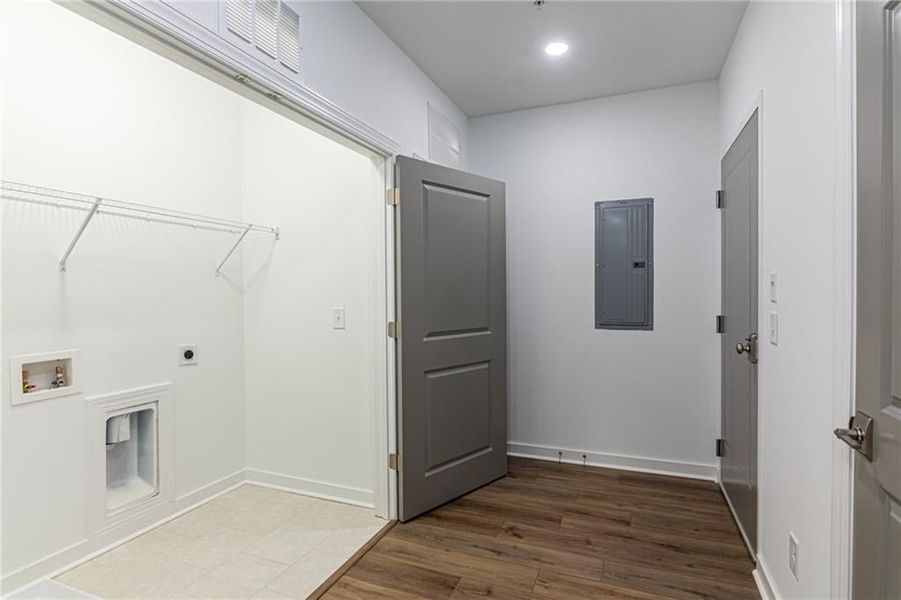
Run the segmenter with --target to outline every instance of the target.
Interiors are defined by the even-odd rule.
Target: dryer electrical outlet
[[[196,365],[198,362],[198,356],[199,348],[197,344],[183,344],[178,346],[179,352],[179,366],[183,366]]]

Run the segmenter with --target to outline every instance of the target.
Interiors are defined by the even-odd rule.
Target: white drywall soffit
[[[259,61],[257,52],[252,52],[221,25],[222,18],[215,2],[147,2],[124,0],[100,8],[141,24],[148,22],[227,65],[236,72],[247,74],[281,95],[308,107],[308,112],[383,151],[428,156],[427,103],[435,104],[456,125],[466,147],[467,117],[404,52],[353,2],[286,2],[300,15],[302,44],[300,74]],[[67,8],[77,7],[77,3],[66,3]]]
[[[509,349],[510,440],[515,452],[545,457],[550,449],[563,449],[568,460],[586,450],[593,462],[709,477],[715,472],[714,442],[719,430],[720,375],[718,370],[720,346],[713,319],[719,308],[719,217],[711,199],[718,186],[717,83],[707,82],[471,119],[471,163],[476,171],[507,182],[508,289]],[[653,332],[596,330],[594,316],[594,203],[598,200],[654,197],[655,309]]]
[[[528,2],[359,2],[360,6],[468,116],[477,116],[713,79],[718,76],[746,5],[744,1],[683,2],[551,2],[538,11]],[[544,48],[554,41],[568,42],[569,51],[562,55],[549,57]]]
[[[833,405],[835,379],[835,322],[837,240],[843,239],[836,221],[836,140],[848,137],[837,129],[836,106],[836,3],[752,2],[748,7],[719,80],[719,154],[723,155],[744,123],[756,99],[761,96],[760,123],[760,323],[766,324],[771,306],[766,297],[770,272],[778,272],[779,344],[760,346],[758,475],[759,490],[758,575],[777,597],[834,598],[831,588],[832,505]],[[794,534],[800,545],[800,578],[789,570],[789,532]]]

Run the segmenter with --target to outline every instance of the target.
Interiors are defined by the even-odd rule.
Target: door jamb
[[[762,299],[763,290],[768,289],[768,284],[763,279],[764,237],[763,233],[764,215],[764,159],[764,118],[763,101],[764,93],[761,89],[737,124],[736,128],[728,138],[728,142],[721,150],[721,156],[725,155],[756,111],[757,113],[758,171],[757,226],[757,277],[758,281],[757,296],[758,329],[767,322],[764,314],[765,304]],[[760,527],[761,521],[760,482],[761,462],[760,423],[762,423],[761,381],[765,363],[762,359],[757,365],[757,430],[758,434],[757,445],[757,470],[755,474],[757,481],[757,517],[756,521],[757,531],[757,550],[753,552],[745,534],[738,522],[736,514],[726,494],[722,493],[739,530],[744,544],[753,557],[756,564],[755,573],[760,569]],[[718,418],[720,426],[720,438],[723,434],[722,429],[723,416],[722,408],[722,390],[718,409]],[[720,459],[717,463],[717,482],[722,489]],[[765,357],[766,353],[765,343],[758,344],[758,353]],[[724,247],[721,243],[719,268],[721,273]],[[722,290],[723,282],[721,277],[720,286],[720,297],[722,300]],[[720,375],[722,378],[722,364],[720,364]],[[721,218],[721,238],[723,234]]]
[[[857,204],[856,139],[856,0],[835,3],[836,86],[835,113],[836,125],[834,227],[834,245],[833,387],[832,410],[834,427],[845,427],[854,410],[856,326],[856,208]],[[830,597],[851,598],[854,458],[852,451],[845,444],[832,443],[831,554]]]
[[[376,448],[376,452],[382,452],[384,462],[379,468],[387,473],[386,486],[388,513],[383,516],[396,521],[399,517],[399,484],[398,471],[390,468],[387,456],[399,453],[398,440],[398,347],[397,340],[384,335],[384,341],[387,346],[386,376],[387,388],[387,408],[386,423],[387,447]],[[397,205],[388,206],[384,201],[385,213],[385,253],[387,314],[385,323],[397,321],[397,258],[396,254],[397,234],[396,214],[399,209]],[[385,169],[384,181],[388,190],[394,190],[396,186],[396,155],[392,155],[384,159]]]

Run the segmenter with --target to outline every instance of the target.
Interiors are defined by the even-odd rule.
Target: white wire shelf
[[[278,228],[216,217],[100,197],[6,180],[1,180],[0,185],[0,196],[5,200],[22,202],[70,209],[85,212],[85,216],[58,263],[61,271],[65,271],[68,259],[91,220],[98,214],[137,219],[145,221],[234,234],[238,236],[234,244],[216,268],[215,275],[220,275],[222,269],[249,233],[270,235],[276,240],[280,237]]]

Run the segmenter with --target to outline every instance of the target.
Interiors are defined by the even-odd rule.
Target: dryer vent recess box
[[[595,329],[632,330],[653,330],[653,283],[654,279],[653,246],[653,198],[595,202]]]
[[[70,395],[79,393],[77,364],[78,366],[79,349],[14,356],[10,357],[10,366],[9,379],[11,386],[11,405],[17,405]]]

